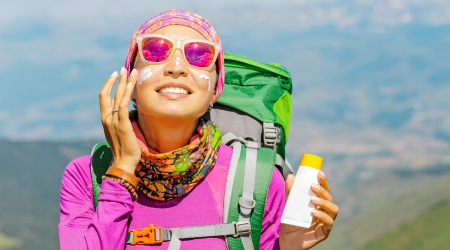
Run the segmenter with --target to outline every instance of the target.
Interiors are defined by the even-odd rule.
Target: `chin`
[[[203,115],[205,112],[204,108],[198,109],[200,108],[195,109],[195,105],[191,104],[179,103],[169,103],[165,105],[158,104],[160,105],[155,105],[149,108],[148,112],[142,112],[150,115],[156,118],[169,119],[196,119]]]

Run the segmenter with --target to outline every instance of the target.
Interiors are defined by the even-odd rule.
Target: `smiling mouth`
[[[166,87],[156,91],[158,93],[164,93],[181,94],[187,95],[192,94],[189,91],[183,88],[179,87]]]

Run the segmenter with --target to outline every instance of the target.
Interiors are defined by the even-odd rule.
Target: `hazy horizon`
[[[297,161],[300,154],[308,152],[322,155],[360,157],[366,155],[368,159],[348,164],[425,167],[429,165],[450,163],[450,156],[445,156],[450,149],[450,123],[449,98],[450,66],[446,61],[450,54],[450,2],[435,0],[431,1],[373,0],[343,1],[259,1],[257,6],[249,1],[232,1],[211,3],[207,1],[122,1],[94,2],[80,1],[67,3],[48,1],[26,2],[28,8],[22,8],[23,0],[4,3],[5,15],[0,16],[0,74],[4,91],[0,92],[0,138],[17,141],[36,140],[64,141],[83,140],[104,140],[99,116],[98,93],[106,78],[123,65],[129,40],[135,29],[148,18],[162,11],[175,8],[193,11],[208,19],[221,37],[226,52],[240,54],[265,62],[276,62],[284,65],[291,72],[293,81],[293,101],[292,123],[287,147],[289,156]]]

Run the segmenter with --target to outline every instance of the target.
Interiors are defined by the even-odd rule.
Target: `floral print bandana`
[[[141,159],[139,164],[136,169],[136,176],[140,178],[139,189],[150,198],[161,201],[170,200],[181,196],[192,190],[207,174],[215,164],[217,158],[217,154],[221,141],[221,134],[219,129],[213,122],[204,120],[200,118],[198,128],[200,137],[189,144],[179,149],[165,153],[154,154],[147,151],[141,147]],[[130,120],[136,120],[136,112],[130,112]]]

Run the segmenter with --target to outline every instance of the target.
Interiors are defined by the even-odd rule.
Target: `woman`
[[[131,249],[146,246],[133,246],[125,243],[126,233],[131,230],[146,228],[153,223],[155,227],[172,228],[222,223],[223,198],[232,149],[220,142],[220,131],[213,122],[200,118],[221,94],[224,82],[224,62],[222,46],[219,38],[210,24],[198,15],[185,11],[174,10],[162,13],[146,21],[134,34],[130,45],[125,67],[120,70],[120,77],[116,71],[108,78],[99,95],[101,115],[105,135],[112,151],[114,160],[102,184],[97,209],[94,211],[90,167],[90,156],[79,157],[68,165],[63,176],[61,191],[61,210],[59,230],[61,249]],[[310,229],[279,224],[284,204],[294,179],[291,174],[285,183],[279,171],[274,171],[268,192],[259,249],[307,249],[327,238],[338,210],[329,193],[329,185],[323,173],[318,176],[321,186],[313,186],[311,190],[320,197],[312,200],[318,210],[314,210],[315,221]],[[214,237],[181,240],[181,249],[227,249],[223,235]],[[164,242],[147,247],[158,249],[167,249],[170,242]],[[109,97],[112,87],[119,78],[119,82],[113,100]],[[131,98],[138,109],[128,114],[128,105]],[[139,190],[135,187],[139,181]]]

